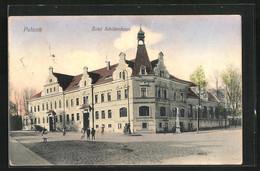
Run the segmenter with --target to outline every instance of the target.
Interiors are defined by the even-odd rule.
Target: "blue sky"
[[[41,91],[48,73],[49,66],[54,66],[54,72],[74,75],[81,74],[84,66],[88,66],[89,70],[97,69],[105,66],[105,60],[110,60],[112,64],[117,63],[119,52],[125,52],[127,59],[134,59],[136,54],[137,40],[137,33],[141,24],[146,37],[145,42],[150,60],[156,59],[161,50],[164,54],[165,64],[170,73],[179,78],[189,80],[189,75],[201,64],[204,68],[209,85],[209,88],[215,86],[215,82],[214,73],[220,73],[230,65],[241,72],[241,18],[239,15],[207,16],[181,16],[69,16],[13,17],[9,17],[8,21],[9,43],[9,74],[10,82],[14,88],[21,89],[25,87],[33,87]],[[92,31],[92,27],[121,27],[130,28],[130,31]],[[24,27],[42,28],[42,32],[24,32]],[[50,56],[50,54],[55,54],[55,60]]]

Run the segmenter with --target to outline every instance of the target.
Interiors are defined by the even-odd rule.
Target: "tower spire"
[[[140,29],[137,36],[138,42],[138,46],[141,45],[145,45],[144,41],[145,35],[144,36],[145,32],[142,30],[142,26],[140,23]]]

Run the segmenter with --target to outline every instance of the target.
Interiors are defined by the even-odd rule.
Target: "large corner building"
[[[197,119],[199,95],[198,94],[198,88],[191,82],[179,79],[169,73],[164,63],[164,55],[161,51],[156,60],[150,61],[149,57],[145,44],[145,34],[140,27],[137,38],[138,44],[135,60],[126,60],[126,54],[121,52],[119,55],[119,63],[112,65],[108,62],[106,67],[89,72],[87,67],[83,67],[83,73],[79,75],[73,76],[54,72],[52,67],[49,68],[49,74],[43,87],[42,91],[35,95],[29,100],[28,105],[29,114],[24,117],[24,129],[30,129],[35,125],[40,125],[50,131],[58,129],[64,125],[68,128],[71,124],[76,125],[79,129],[88,127],[94,128],[99,132],[102,126],[105,126],[105,132],[122,132],[125,125],[130,123],[130,128],[132,132],[139,133],[153,133],[162,132],[165,126],[169,132],[175,126],[177,115],[180,123],[181,131],[192,131],[197,129]],[[201,112],[199,124],[200,128],[205,128],[220,127],[224,125],[224,120],[216,109],[219,100],[213,95],[204,89],[201,94]]]

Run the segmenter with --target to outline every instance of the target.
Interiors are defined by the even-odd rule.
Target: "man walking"
[[[87,140],[90,140],[90,128],[88,126],[87,131]]]
[[[92,140],[95,139],[95,129],[93,127],[91,132],[92,134]]]

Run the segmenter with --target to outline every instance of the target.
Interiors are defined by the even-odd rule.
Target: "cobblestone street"
[[[23,145],[49,162],[55,165],[148,165],[146,164],[159,165],[188,164],[241,164],[242,160],[242,132],[241,128],[234,129],[205,131],[198,133],[194,132],[191,132],[179,134],[144,134],[141,136],[131,136],[113,133],[97,134],[96,139],[88,141],[85,139],[80,139],[82,134],[73,132],[68,132],[66,136],[62,136],[60,132],[49,133],[43,136],[47,138],[48,142],[44,144],[41,134],[37,132],[22,131],[10,133],[11,137],[13,138]]]

